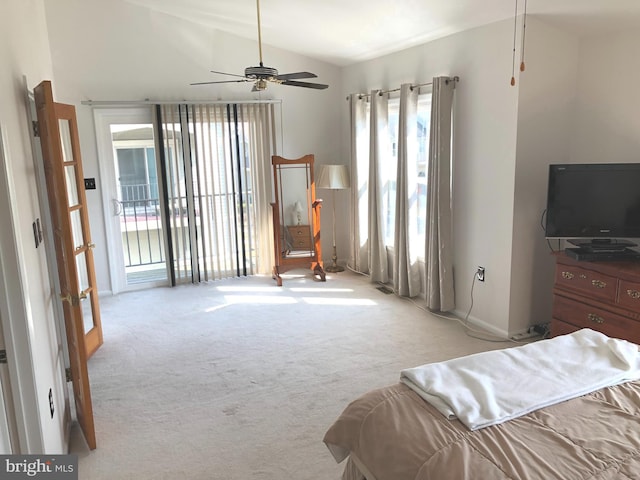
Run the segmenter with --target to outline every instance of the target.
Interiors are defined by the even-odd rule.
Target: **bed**
[[[595,479],[640,479],[640,362],[637,345],[623,342],[632,363],[626,376],[612,378],[610,384],[587,393],[568,384],[565,390],[574,392],[563,399],[545,397],[541,408],[526,402],[515,407],[516,412],[500,410],[497,421],[482,419],[474,424],[461,408],[460,416],[444,414],[441,407],[427,401],[424,392],[412,385],[403,371],[398,384],[368,392],[348,405],[325,434],[324,441],[337,462],[346,461],[342,480],[451,480],[478,479],[483,480],[524,479]],[[577,358],[558,341],[554,345],[553,339],[536,342],[544,347],[563,347],[559,350],[568,354],[546,360],[564,370],[563,357],[598,376],[598,367],[588,368],[581,358]],[[497,376],[508,382],[513,382],[513,372],[521,368],[520,359],[512,356],[523,354],[522,347],[502,350],[512,364]],[[516,388],[535,391],[545,384],[544,374],[531,375],[537,364],[520,377],[527,379]],[[572,382],[560,374],[547,389],[552,397],[563,390],[556,386]],[[485,363],[486,353],[463,358],[469,364]],[[432,380],[433,370],[416,370],[425,374],[427,383]],[[464,362],[448,365],[459,370],[466,370]],[[580,331],[558,340],[574,340]],[[605,345],[620,341],[604,337]],[[618,351],[611,355],[614,363],[619,361]],[[588,349],[578,342],[577,348],[582,351]]]

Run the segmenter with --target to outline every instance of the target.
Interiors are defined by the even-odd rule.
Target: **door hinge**
[[[36,137],[40,137],[40,134],[38,121],[34,121],[36,120],[32,121],[32,126],[33,136]]]
[[[72,380],[72,374],[71,369],[70,367],[65,369],[66,382],[71,382]]]
[[[0,349],[0,364],[7,364],[7,355],[6,350],[2,349],[1,351]]]

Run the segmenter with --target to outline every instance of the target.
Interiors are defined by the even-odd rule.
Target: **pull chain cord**
[[[511,83],[510,81],[511,86],[515,86],[516,83],[515,78],[515,62],[516,48],[517,26],[517,14],[518,0],[515,0],[514,24],[513,42],[512,63],[512,72]]]
[[[524,59],[525,51],[525,42],[526,28],[527,6],[527,0],[524,0],[524,8],[523,19],[522,32],[521,55],[520,71],[523,72],[525,71],[525,63]]]

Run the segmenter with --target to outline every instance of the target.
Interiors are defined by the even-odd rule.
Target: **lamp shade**
[[[347,165],[319,165],[316,183],[316,188],[331,189],[346,189],[350,187],[349,171]]]

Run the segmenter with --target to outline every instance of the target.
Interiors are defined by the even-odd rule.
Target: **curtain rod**
[[[183,105],[198,104],[216,105],[220,104],[282,104],[282,99],[272,100],[246,100],[226,101],[220,100],[216,101],[206,100],[197,100],[189,101],[185,100],[181,101],[155,101],[146,99],[144,100],[122,101],[101,101],[87,100],[81,101],[81,105],[98,106],[130,106],[153,105],[172,105],[179,104]]]
[[[379,91],[379,95],[381,96],[388,93],[396,92],[401,90],[401,88],[394,88],[396,89],[384,90]],[[411,85],[411,89],[423,87],[432,85],[432,82],[423,83],[414,85]],[[370,92],[365,94],[358,94],[359,99],[370,97],[371,96]],[[449,81],[458,82],[460,77],[454,76],[449,79]],[[349,96],[347,96],[346,99],[349,100]]]

